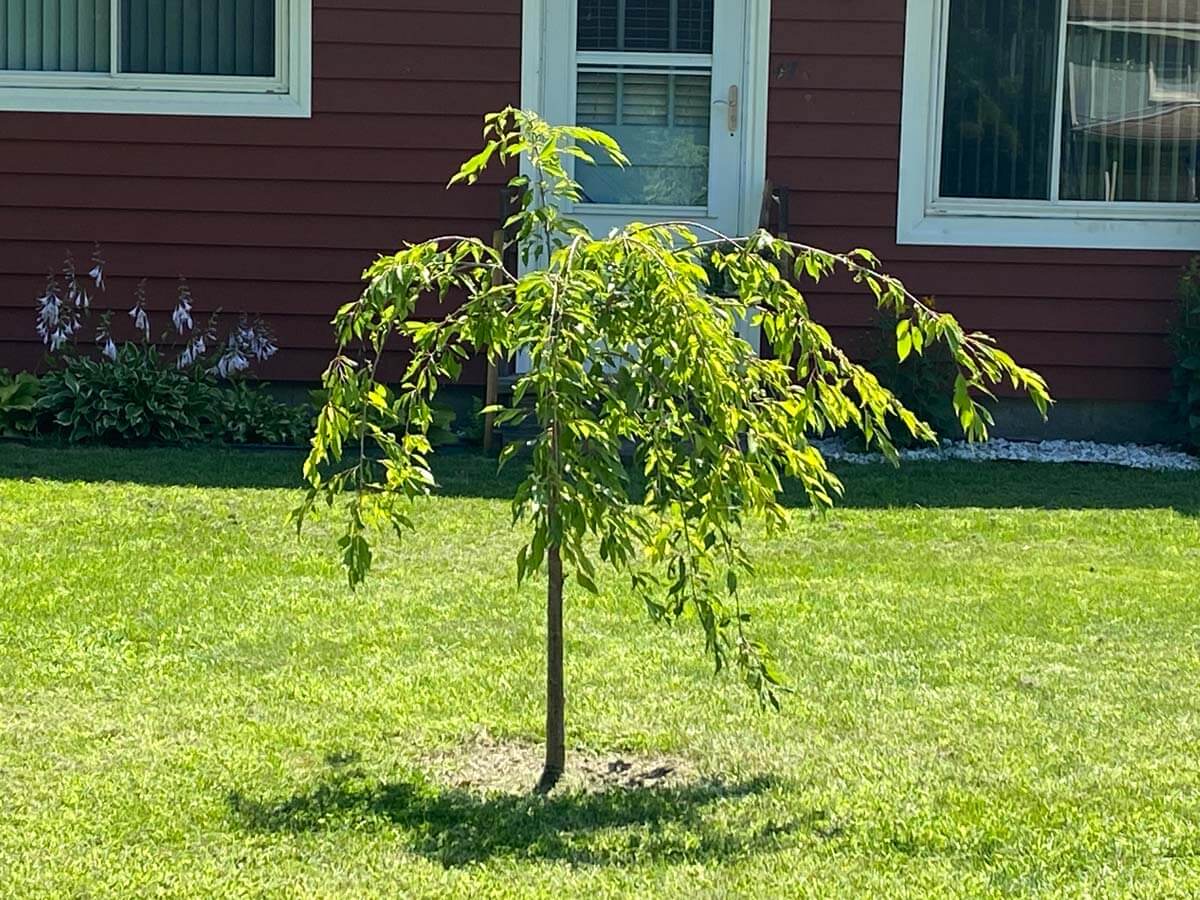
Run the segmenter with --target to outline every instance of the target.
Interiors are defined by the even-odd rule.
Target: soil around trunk
[[[544,762],[544,748],[537,743],[497,739],[484,731],[469,738],[460,745],[429,754],[422,761],[422,767],[433,780],[449,788],[479,793],[528,794],[536,784]],[[602,793],[606,791],[680,787],[695,780],[696,768],[681,758],[655,754],[621,753],[601,754],[585,749],[568,749],[565,772],[554,792]]]

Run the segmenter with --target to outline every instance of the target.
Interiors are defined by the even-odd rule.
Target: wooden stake
[[[499,368],[498,361],[494,353],[489,349],[487,353],[487,368],[485,392],[485,407],[491,407],[497,404],[499,397]],[[495,441],[495,414],[490,412],[485,414],[483,429],[483,448],[485,452],[492,452]],[[499,253],[503,253],[505,241],[505,233],[502,227],[493,233],[493,246]],[[493,285],[499,285],[502,275],[498,269],[493,272]]]

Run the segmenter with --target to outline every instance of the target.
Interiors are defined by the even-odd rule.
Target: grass
[[[351,595],[321,527],[298,540],[281,525],[295,499],[296,456],[208,451],[44,451],[9,445],[0,447],[0,889],[6,896],[383,897],[406,896],[1194,896],[1200,893],[1200,590],[1200,477],[1093,468],[958,464],[850,470],[848,506],[818,521],[800,512],[790,534],[753,543],[760,571],[751,587],[761,633],[778,649],[795,688],[781,715],[761,714],[745,691],[709,672],[692,629],[654,629],[613,579],[600,598],[571,594],[568,617],[569,735],[579,748],[685,756],[699,772],[689,783],[661,790],[559,795],[547,802],[446,789],[428,774],[426,760],[486,728],[496,738],[535,740],[541,728],[541,615],[537,586],[514,590],[508,480],[494,476],[490,462],[459,453],[441,463],[446,495],[418,506],[419,533],[403,544],[386,543],[368,588]]]

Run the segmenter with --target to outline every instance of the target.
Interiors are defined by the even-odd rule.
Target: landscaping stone
[[[1107,444],[1088,441],[1053,440],[1038,442],[1026,442],[995,439],[983,443],[945,442],[939,447],[925,447],[899,451],[903,462],[931,462],[957,460],[977,462],[992,461],[1014,461],[1052,463],[1092,463],[1159,471],[1200,471],[1200,459],[1179,450],[1161,445]],[[874,452],[861,452],[849,449],[840,438],[815,442],[827,459],[854,464],[867,464],[884,462],[882,455]]]

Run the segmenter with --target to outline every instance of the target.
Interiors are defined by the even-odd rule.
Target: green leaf
[[[897,325],[896,333],[897,347],[897,354],[899,362],[903,363],[911,354],[913,347],[912,324],[910,320],[906,319],[902,319]]]

